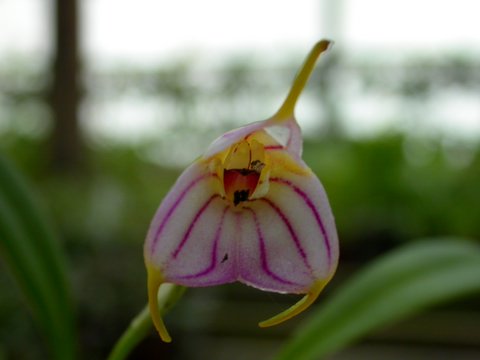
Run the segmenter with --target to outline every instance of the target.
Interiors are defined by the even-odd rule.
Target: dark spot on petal
[[[234,192],[234,204],[235,206],[239,204],[241,202],[246,201],[248,200],[249,190],[238,190]]]
[[[222,260],[221,261],[222,264],[228,260],[228,253],[225,253],[225,254]]]

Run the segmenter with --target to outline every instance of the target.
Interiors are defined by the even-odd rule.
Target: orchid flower
[[[259,324],[260,328],[276,325],[300,313],[313,303],[335,272],[339,255],[337,234],[333,215],[324,189],[319,180],[301,158],[302,140],[300,129],[294,117],[295,104],[314,68],[317,58],[329,47],[330,41],[322,40],[314,46],[298,74],[288,95],[277,113],[269,119],[253,123],[226,133],[214,141],[200,158],[185,170],[162,202],[153,219],[144,246],[144,254],[148,276],[148,293],[151,316],[161,338],[167,342],[171,341],[160,314],[157,303],[158,288],[166,282],[189,287],[213,286],[237,281],[265,291],[283,293],[306,294],[301,300],[285,311]]]

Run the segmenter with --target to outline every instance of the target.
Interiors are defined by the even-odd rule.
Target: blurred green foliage
[[[417,139],[400,135],[393,135],[365,140],[327,140],[320,143],[306,142],[304,156],[306,161],[319,176],[327,190],[332,204],[343,243],[347,245],[376,244],[394,245],[406,239],[434,235],[456,235],[478,238],[480,234],[480,227],[478,221],[478,199],[480,199],[480,189],[476,184],[480,179],[480,149],[458,144],[458,148],[444,146],[440,140]],[[462,151],[468,152],[469,162],[463,163],[460,155]],[[455,151],[459,151],[458,162],[455,156]]]
[[[45,339],[49,346],[51,359],[75,359],[75,335],[73,313],[64,255],[57,241],[33,195],[23,178],[5,158],[0,157],[0,256],[6,261],[7,267],[14,276],[22,291],[23,296],[31,309]]]
[[[297,359],[302,360],[323,358],[358,339],[374,329],[384,327],[404,317],[410,316],[436,304],[466,296],[480,294],[480,246],[459,238],[418,240],[414,243],[403,246],[377,259],[351,278],[331,297],[324,304],[283,348],[277,359]]]

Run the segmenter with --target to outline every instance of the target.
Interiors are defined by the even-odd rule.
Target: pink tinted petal
[[[230,131],[222,135],[212,142],[203,155],[206,159],[228,148],[242,139],[253,132],[261,130],[266,124],[266,121],[258,121],[250,124]]]
[[[238,233],[236,217],[229,210],[228,203],[221,198],[216,192],[219,180],[215,174],[209,172],[206,165],[202,162],[196,162],[185,170],[158,209],[150,228],[145,246],[145,257],[149,265],[161,271],[164,282],[170,282],[191,287],[215,285],[236,281],[236,275],[234,268],[235,254],[233,250],[235,239],[234,234]]]
[[[279,150],[286,150],[297,159],[301,158],[303,144],[300,127],[298,125],[295,119],[293,117],[288,120],[265,127],[265,131],[275,139],[278,141],[281,146],[278,147]]]
[[[240,281],[264,290],[293,293],[307,293],[313,284],[320,280],[329,280],[336,268],[338,257],[338,240],[332,213],[322,186],[314,175],[302,176],[289,174],[286,178],[270,178],[271,188],[267,196],[250,204],[242,216],[242,238],[239,244],[239,267]]]
[[[308,175],[298,175],[291,173],[286,173],[281,177],[271,178],[269,196],[275,199],[278,206],[295,226],[298,236],[302,241],[302,245],[312,269],[314,277],[318,279],[323,279],[331,277],[336,269],[339,253],[338,238],[334,218],[325,190],[316,176],[312,173]]]
[[[299,158],[301,157],[303,148],[303,141],[302,137],[301,130],[297,122],[293,119],[285,124],[288,126],[290,130],[291,134],[289,141],[286,148],[288,152]]]
[[[184,230],[175,235],[178,239],[176,247],[168,259],[163,273],[167,281],[186,286],[194,287],[218,285],[236,281],[234,244],[237,224],[234,216],[225,202],[217,195],[212,195],[195,213],[193,218],[185,219],[188,223]]]
[[[311,272],[298,249],[285,221],[267,201],[261,199],[256,201],[242,213],[242,230],[241,239],[238,245],[238,265],[239,281],[263,290],[285,293],[305,293],[313,280]]]
[[[265,150],[286,150],[297,159],[301,158],[302,150],[302,140],[301,131],[295,119],[292,117],[280,122],[274,118],[263,121],[257,122],[229,131],[213,141],[204,153],[204,158],[208,158],[224,150],[253,133],[258,132],[263,130],[278,143],[274,145],[267,145]]]
[[[188,222],[195,216],[195,212],[213,195],[218,184],[219,180],[216,174],[211,172],[207,169],[206,165],[201,162],[195,162],[184,171],[160,205],[151,223],[147,236],[144,248],[145,258],[149,263],[154,265],[158,268],[163,268],[167,259],[169,254],[173,252],[178,242],[178,233],[188,227]]]

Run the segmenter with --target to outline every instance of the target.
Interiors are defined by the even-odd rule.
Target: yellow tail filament
[[[299,314],[309,307],[314,302],[328,282],[329,281],[317,281],[308,293],[300,300],[295,304],[286,310],[266,320],[259,323],[259,326],[263,328],[272,326],[277,325],[281,323],[290,319]]]
[[[305,61],[297,75],[287,96],[281,107],[273,117],[275,122],[281,122],[293,117],[295,108],[297,101],[314,69],[316,62],[320,55],[328,49],[331,43],[329,40],[322,40],[317,42],[308,55]]]
[[[163,282],[163,278],[161,274],[158,270],[154,269],[150,266],[147,266],[148,280],[148,295],[149,307],[153,323],[163,341],[168,343],[172,340],[168,332],[162,319],[161,314],[158,307],[158,291]]]

